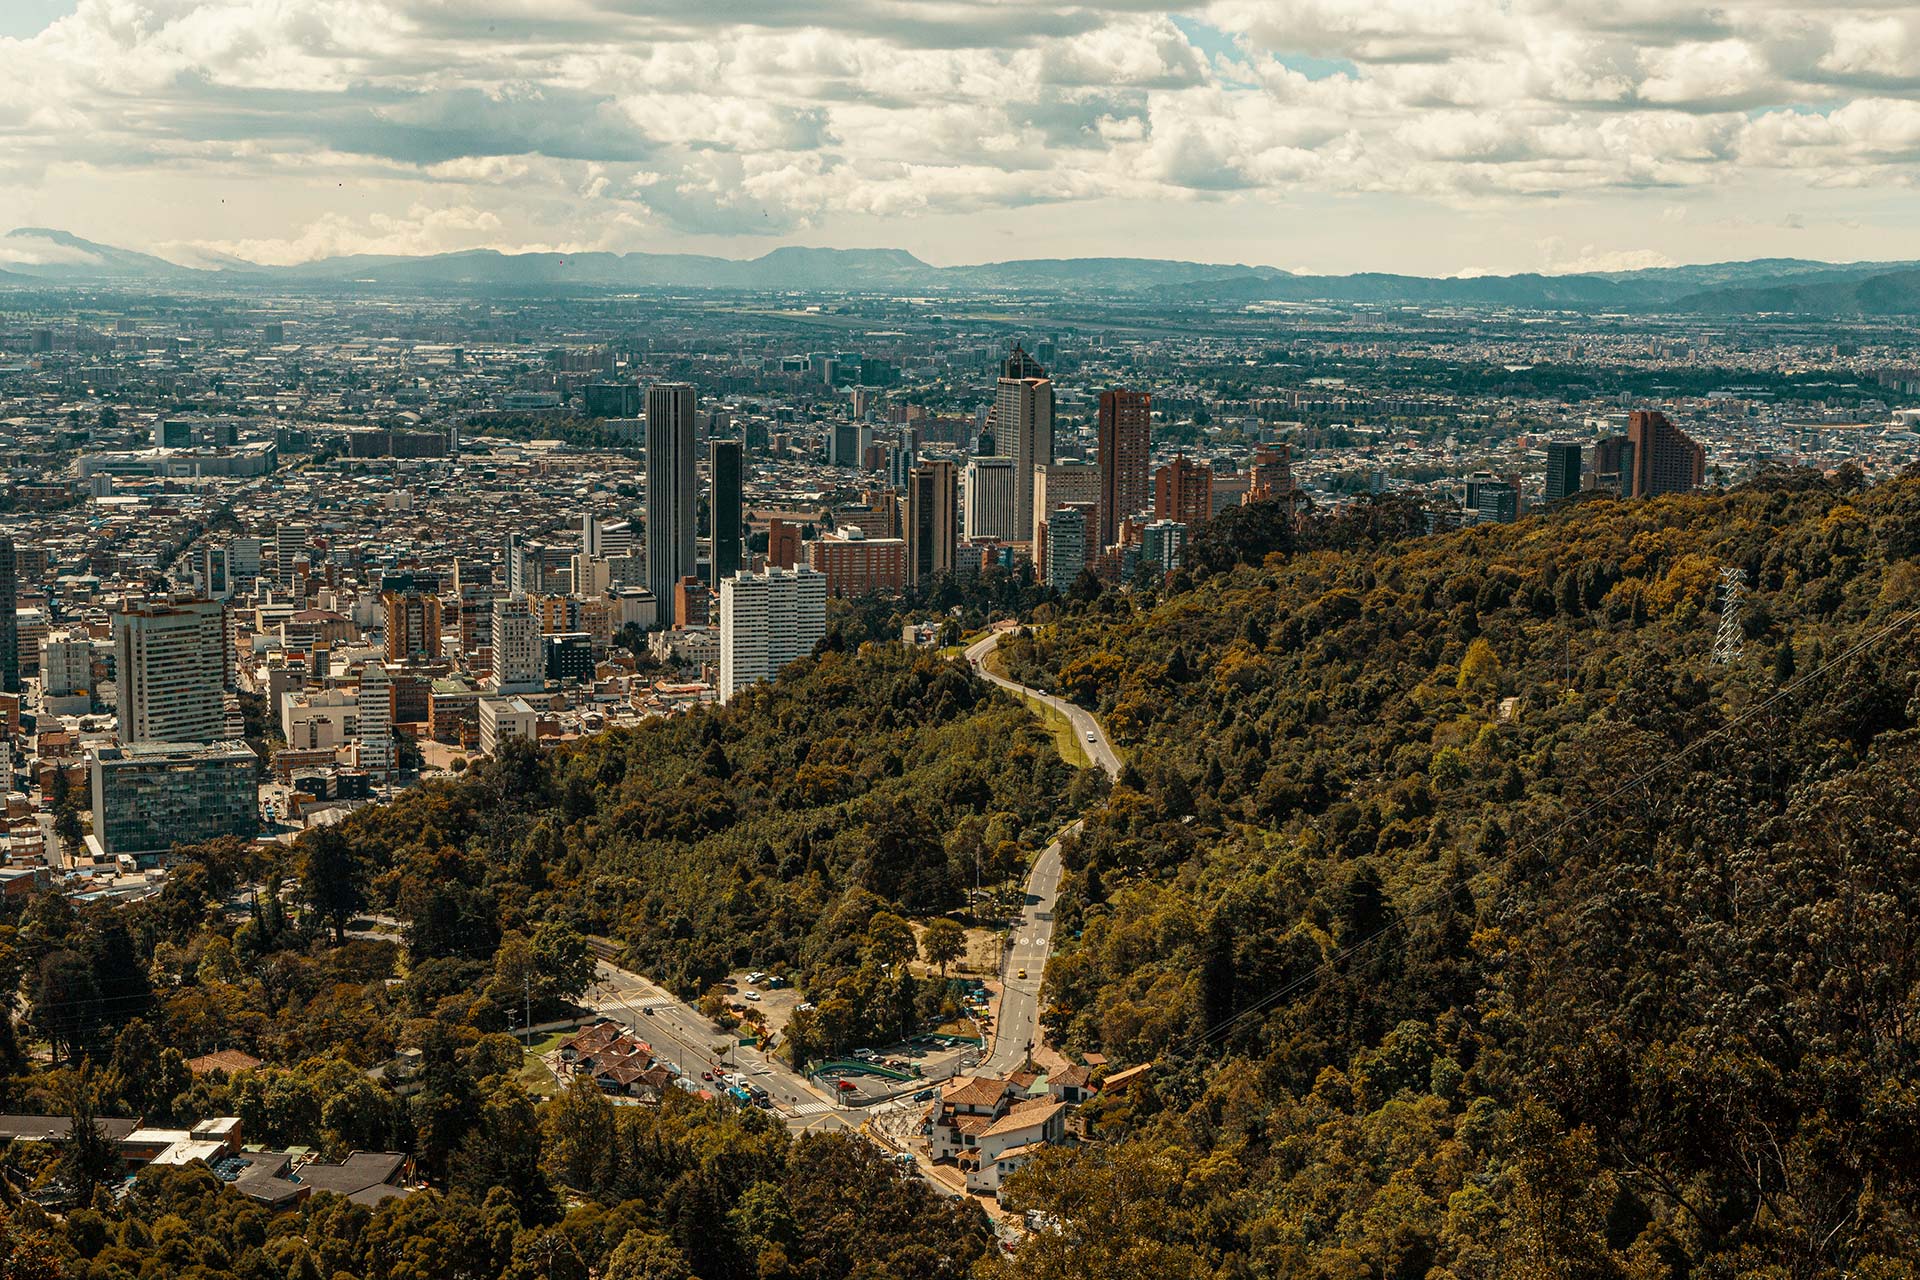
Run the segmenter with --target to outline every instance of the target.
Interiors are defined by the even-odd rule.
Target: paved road
[[[716,1029],[705,1016],[641,975],[602,961],[596,964],[596,981],[583,1003],[624,1024],[653,1047],[656,1057],[697,1078],[701,1072],[723,1068],[742,1072],[768,1091],[778,1113],[797,1131],[817,1127],[822,1116],[836,1109],[829,1098],[778,1058],[735,1043],[724,1056],[713,1053],[716,1046],[732,1043],[734,1036]]]
[[[1046,962],[1051,952],[1056,892],[1061,877],[1060,842],[1056,840],[1036,859],[1027,882],[1025,908],[1011,936],[1002,971],[1003,994],[996,1023],[993,1048],[978,1069],[981,1074],[1003,1075],[1020,1067],[1039,1039],[1040,998]],[[1119,774],[1120,763],[1103,729],[1090,713],[1060,698],[1021,685],[990,672],[985,665],[986,655],[996,646],[1002,633],[994,632],[967,648],[965,655],[977,674],[1001,687],[1035,697],[1066,716],[1090,757],[1112,777]],[[1078,820],[1062,833],[1079,831]]]
[[[1097,765],[1114,778],[1119,775],[1121,764],[1103,729],[1091,713],[1059,697],[1023,686],[993,673],[985,665],[985,656],[997,646],[1002,632],[992,632],[966,649],[966,657],[978,675],[1006,689],[1034,697],[1066,716],[1082,746]]]

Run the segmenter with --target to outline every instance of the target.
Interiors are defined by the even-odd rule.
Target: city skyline
[[[232,256],[276,265],[344,253],[425,253],[475,248],[700,252],[747,258],[782,244],[903,248],[934,264],[1133,253],[1324,272],[1566,272],[1772,256],[1851,260],[1913,257],[1904,200],[1917,171],[1920,16],[1875,3],[1798,11],[1758,0],[1708,10],[1643,1],[1597,15],[1557,3],[1352,6],[1312,0],[1148,10],[1129,3],[1024,7],[1016,24],[1000,4],[731,7],[717,16],[600,0],[534,6],[506,0],[464,6],[159,0],[130,15],[100,0],[32,2],[0,19],[0,223],[51,226],[200,265]]]

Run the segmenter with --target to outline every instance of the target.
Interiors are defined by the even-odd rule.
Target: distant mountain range
[[[205,266],[188,266],[46,228],[21,228],[0,239],[0,286],[71,284],[244,287],[325,286],[561,292],[662,288],[963,294],[985,292],[1128,295],[1173,307],[1297,303],[1494,307],[1598,313],[1656,311],[1726,316],[1781,313],[1834,316],[1920,316],[1920,262],[1828,263],[1796,259],[1772,259],[1619,272],[1438,278],[1376,273],[1331,276],[1299,275],[1269,267],[1138,258],[1034,259],[936,268],[901,249],[850,250],[786,247],[746,260],[691,254],[519,253],[480,250],[420,256],[349,255],[289,266],[267,266],[229,258],[209,258]]]

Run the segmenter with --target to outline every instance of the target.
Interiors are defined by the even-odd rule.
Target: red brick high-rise
[[[1695,490],[1704,482],[1704,448],[1657,411],[1635,411],[1630,415],[1627,438],[1632,448],[1632,486],[1623,486],[1631,497],[1647,497]]]
[[[1098,459],[1100,482],[1098,549],[1115,544],[1121,521],[1147,508],[1150,500],[1149,465],[1151,413],[1150,393],[1115,389],[1101,393],[1098,420]]]
[[[1154,517],[1159,520],[1174,520],[1187,525],[1190,530],[1196,529],[1210,518],[1212,506],[1212,473],[1210,468],[1181,455],[1155,473]]]

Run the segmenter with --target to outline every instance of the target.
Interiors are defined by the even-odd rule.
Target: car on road
[[[1028,977],[1028,971],[1024,967],[1017,970],[1017,978],[1024,979]]]
[[[701,1074],[701,1080],[709,1082],[713,1081],[714,1077],[713,1073],[710,1071],[703,1071]]]
[[[925,1102],[930,1101],[936,1096],[936,1090],[929,1088],[920,1091],[913,1096],[913,1100],[917,1102]]]
[[[1097,741],[1097,733],[1090,731],[1085,735],[1087,741],[1092,742]]]

